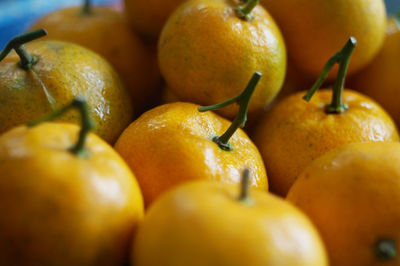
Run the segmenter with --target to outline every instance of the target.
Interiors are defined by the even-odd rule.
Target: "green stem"
[[[326,112],[329,113],[343,113],[348,107],[346,103],[343,103],[342,96],[347,71],[351,56],[356,46],[357,41],[354,37],[350,37],[348,41],[344,47],[337,53],[329,59],[323,68],[319,77],[310,90],[306,94],[306,95],[302,98],[309,102],[313,95],[320,87],[326,79],[335,63],[339,63],[339,70],[333,88],[333,94],[331,103],[327,105]]]
[[[34,126],[47,121],[51,121],[57,118],[63,114],[67,111],[75,108],[79,110],[82,118],[82,124],[77,143],[69,149],[72,153],[80,157],[87,157],[89,153],[85,147],[85,143],[87,135],[94,127],[94,123],[91,118],[89,114],[89,108],[86,102],[83,98],[77,97],[69,104],[54,112],[49,115],[27,124],[30,127]]]
[[[400,30],[400,11],[396,12],[393,14],[393,16],[397,24],[398,29]]]
[[[90,0],[84,0],[84,4],[82,9],[82,13],[86,15],[87,15],[91,13],[91,4]]]
[[[238,17],[247,21],[252,21],[250,20],[254,19],[254,15],[252,14],[252,10],[258,5],[259,1],[260,0],[246,0],[244,4],[237,7],[236,8],[235,10]]]
[[[250,179],[250,170],[247,168],[245,168],[242,174],[241,181],[241,189],[240,194],[238,198],[241,201],[248,201],[249,199],[249,191],[250,185],[249,187]]]
[[[376,255],[380,260],[385,261],[393,259],[395,259],[397,256],[396,246],[394,240],[390,239],[381,239],[377,241],[374,247],[374,251]]]
[[[31,41],[44,36],[48,34],[47,33],[45,29],[40,29],[35,31],[23,34],[15,37],[8,43],[4,49],[0,54],[0,61],[2,61],[9,53],[13,48],[19,56],[20,57],[20,61],[19,63],[22,68],[26,69],[30,69],[37,61],[35,57],[30,55],[26,50],[24,44]]]
[[[252,77],[244,91],[240,94],[236,96],[217,104],[198,108],[198,110],[201,112],[220,109],[233,103],[237,103],[239,105],[239,109],[238,113],[230,126],[223,135],[214,137],[213,140],[221,149],[229,151],[234,149],[229,142],[229,140],[239,127],[242,128],[244,127],[247,120],[247,114],[250,101],[252,95],[262,75],[261,73],[255,72]]]

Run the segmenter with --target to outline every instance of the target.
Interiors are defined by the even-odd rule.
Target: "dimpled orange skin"
[[[94,134],[89,134],[86,143],[89,154],[87,158],[78,157],[67,150],[76,143],[79,129],[76,125],[57,123],[45,123],[28,129],[25,125],[13,129],[0,136],[0,209],[3,214],[0,218],[0,265],[58,265],[62,266],[79,265],[120,265],[128,254],[133,232],[143,216],[143,201],[137,181],[125,163],[112,148]]]
[[[38,58],[37,63],[29,70],[22,69],[18,64],[20,59],[14,51],[0,62],[0,111],[0,134],[14,127],[39,118],[71,102],[75,96],[82,96],[86,99],[90,109],[90,114],[96,123],[94,132],[107,141],[113,144],[124,128],[131,122],[133,115],[133,107],[128,93],[113,68],[103,58],[83,47],[70,43],[55,41],[38,41],[26,45],[28,53]],[[61,121],[75,122],[80,123],[80,118],[76,112],[71,112],[61,117]]]
[[[151,100],[151,96],[155,93],[158,87],[159,79],[158,74],[152,64],[155,64],[156,57],[150,53],[142,42],[131,30],[121,14],[116,11],[109,8],[93,6],[89,14],[82,14],[82,7],[72,7],[52,12],[39,19],[28,31],[43,28],[48,30],[48,38],[76,43],[92,50],[99,54],[109,61],[120,76],[126,87],[131,94],[136,111],[140,111],[142,106],[147,102]]]
[[[308,215],[319,231],[326,245],[331,265],[399,265],[400,261],[398,254],[398,244],[400,240],[400,212],[398,207],[400,203],[400,143],[358,143],[344,146],[329,152],[312,163],[300,174],[299,178],[292,187],[288,194],[287,199],[296,205]],[[397,259],[384,261],[378,259],[374,252],[374,245],[381,238],[394,240],[397,247]]]
[[[136,0],[124,0],[124,8],[126,15],[130,22],[132,26],[136,31],[149,38],[156,40],[169,16],[181,3],[185,2],[185,0],[150,0],[146,1]]]
[[[285,46],[280,32],[271,16],[259,4],[253,11],[254,17],[253,21],[246,21],[236,16],[235,7],[239,5],[236,1],[215,0],[189,0],[180,6],[169,18],[161,34],[159,41],[159,63],[162,74],[171,90],[182,100],[204,105],[209,105],[217,103],[239,94],[246,86],[253,73],[257,71],[263,74],[250,103],[249,110],[250,116],[262,112],[263,108],[272,101],[279,91],[282,85],[286,69],[286,55]],[[233,118],[237,112],[236,107],[232,106],[217,112],[227,118]]]
[[[400,126],[400,106],[397,99],[400,91],[400,80],[399,76],[400,70],[400,31],[393,19],[390,19],[388,23],[388,27],[386,31],[386,38],[383,46],[379,53],[369,65],[360,72],[354,76],[349,78],[349,82],[353,88],[371,97],[383,106],[394,119],[398,126]]]
[[[330,57],[337,52],[350,37],[354,36],[358,42],[348,69],[349,73],[354,73],[369,63],[378,52],[383,43],[386,24],[386,14],[384,0],[333,0],[329,1],[323,0],[260,0],[260,2],[270,13],[274,17],[284,36],[289,56],[296,64],[302,70],[315,78],[318,77],[322,68]],[[333,72],[331,78],[335,77]]]
[[[243,169],[247,167],[252,170],[251,186],[266,191],[268,190],[268,183],[265,168],[261,157],[256,147],[244,132],[240,129],[235,132],[230,141],[234,148],[230,151],[224,151],[215,143],[210,138],[222,135],[229,126],[230,122],[211,112],[200,113],[196,104],[178,102],[159,106],[145,113],[130,125],[122,134],[115,145],[115,149],[125,160],[135,174],[141,188],[146,207],[164,191],[186,181],[207,179],[221,181],[229,183],[238,183]]]
[[[331,90],[325,89],[316,92],[309,103],[301,99],[306,92],[299,92],[283,100],[271,109],[260,122],[254,133],[254,140],[262,155],[268,171],[271,191],[280,195],[285,196],[297,177],[310,162],[332,149],[348,143],[357,142],[390,141],[399,141],[399,136],[395,124],[386,112],[377,104],[373,100],[354,91],[344,89],[343,96],[343,102],[347,103],[349,107],[343,114],[326,114],[325,105],[331,102]]]
[[[162,266],[166,265],[183,266],[233,266],[261,266],[265,265],[318,266],[328,265],[324,246],[316,230],[308,218],[300,211],[292,205],[268,193],[255,190],[250,191],[250,201],[239,201],[239,186],[214,182],[199,181],[188,183],[168,192],[157,200],[151,207],[139,227],[137,236],[134,243],[134,249],[132,257],[133,265],[142,266]]]

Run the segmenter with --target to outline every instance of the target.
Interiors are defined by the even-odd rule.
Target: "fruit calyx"
[[[27,70],[32,68],[33,65],[37,62],[37,58],[29,54],[26,50],[24,44],[31,41],[44,36],[48,34],[43,28],[38,30],[34,31],[20,35],[15,37],[8,43],[4,49],[0,54],[0,61],[2,61],[9,53],[13,48],[19,56],[20,60],[19,64],[22,68]]]
[[[239,201],[244,202],[250,202],[251,200],[251,198],[249,196],[250,185],[249,187],[250,179],[250,170],[247,168],[245,168],[242,174],[240,188],[241,186],[240,194],[238,198]]]
[[[398,29],[400,30],[400,11],[398,11],[393,14],[393,18],[395,19]]]
[[[236,102],[239,106],[239,110],[230,127],[226,130],[224,134],[220,136],[216,136],[212,139],[222,150],[229,151],[233,150],[233,146],[229,142],[229,140],[238,128],[243,128],[247,120],[247,114],[250,101],[252,95],[262,75],[260,72],[255,72],[249,82],[244,91],[240,94],[236,96],[217,104],[208,106],[200,107],[197,109],[201,112],[212,110],[216,110],[227,106]]]
[[[344,47],[337,53],[329,59],[323,68],[319,77],[310,90],[306,94],[303,99],[309,102],[316,90],[319,89],[328,76],[330,71],[337,62],[339,65],[339,70],[334,84],[332,88],[333,92],[332,99],[331,103],[326,105],[326,113],[332,113],[337,114],[345,112],[348,107],[347,103],[343,103],[342,94],[344,87],[345,80],[347,71],[351,56],[356,46],[357,41],[354,37],[350,37]]]
[[[254,14],[253,16],[252,10],[258,5],[259,1],[260,0],[246,0],[244,4],[239,6],[235,8],[236,13],[238,17],[245,20],[246,21],[250,21],[254,19]]]
[[[77,97],[69,104],[61,108],[46,116],[35,121],[30,122],[26,125],[29,127],[32,127],[44,122],[51,121],[57,118],[63,114],[67,111],[71,109],[78,109],[81,116],[82,126],[81,124],[81,129],[79,133],[79,137],[77,143],[70,148],[69,147],[69,151],[79,157],[88,157],[89,153],[85,146],[85,143],[87,135],[94,127],[95,125],[89,114],[89,108],[85,100],[81,97]]]
[[[376,255],[380,260],[385,261],[391,260],[396,258],[397,256],[396,246],[394,240],[390,239],[380,239],[375,243],[374,247],[374,251]]]
[[[84,3],[82,9],[82,14],[87,15],[91,14],[92,9],[91,8],[91,4],[90,0],[84,0]]]

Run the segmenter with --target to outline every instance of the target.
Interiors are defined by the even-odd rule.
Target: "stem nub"
[[[390,239],[379,239],[376,243],[374,247],[374,251],[376,255],[380,260],[385,261],[391,260],[396,258],[397,256],[396,246],[394,240]]]
[[[69,149],[72,153],[80,157],[87,157],[89,153],[85,147],[85,142],[87,135],[94,127],[94,123],[91,118],[89,114],[89,108],[84,98],[77,97],[69,104],[54,112],[49,115],[27,124],[30,127],[37,125],[43,122],[51,121],[57,118],[63,114],[67,111],[74,108],[78,109],[80,113],[82,118],[82,122],[81,129],[79,134],[79,138],[76,144]]]
[[[37,62],[37,58],[33,56],[32,56],[27,52],[25,47],[24,44],[31,41],[44,36],[48,34],[47,33],[46,30],[42,29],[41,29],[34,31],[20,35],[15,37],[8,43],[4,49],[0,54],[0,61],[2,61],[9,53],[13,48],[19,56],[20,57],[20,61],[19,63],[21,67],[27,70],[28,69],[32,68],[33,65]]]
[[[400,11],[396,12],[393,14],[393,16],[397,24],[398,29],[400,30]]]
[[[323,68],[319,77],[310,90],[306,94],[306,95],[302,98],[309,102],[313,95],[316,91],[321,86],[328,76],[333,66],[337,63],[339,64],[339,70],[334,84],[332,90],[333,90],[333,94],[331,103],[326,106],[326,113],[343,113],[348,107],[347,103],[343,103],[342,94],[344,87],[345,80],[348,67],[351,56],[356,46],[357,41],[354,37],[350,37],[348,41],[344,47],[337,53],[329,59]]]
[[[260,72],[255,72],[252,77],[244,91],[240,94],[236,96],[217,104],[203,107],[199,107],[198,111],[203,112],[211,110],[216,110],[222,108],[231,104],[236,103],[239,105],[239,109],[238,113],[230,126],[223,135],[214,137],[213,140],[222,149],[228,151],[233,150],[232,146],[229,142],[229,140],[239,127],[242,128],[244,127],[247,120],[247,114],[250,101],[252,95],[262,75]]]
[[[91,4],[90,0],[84,0],[84,3],[82,9],[82,13],[85,15],[87,15],[91,13]]]
[[[238,17],[247,21],[252,21],[250,20],[254,19],[254,15],[252,14],[252,10],[256,7],[259,2],[259,0],[247,0],[244,4],[237,7],[236,8],[235,10]]]
[[[249,195],[250,185],[249,187],[250,179],[250,170],[247,168],[245,168],[242,174],[241,181],[241,189],[240,194],[238,198],[241,201],[249,201]]]

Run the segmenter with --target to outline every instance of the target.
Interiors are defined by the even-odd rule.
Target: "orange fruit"
[[[320,70],[328,58],[337,51],[350,36],[354,36],[359,41],[359,46],[355,53],[349,68],[349,73],[354,73],[369,63],[378,52],[383,43],[386,24],[386,14],[384,0],[332,0],[328,1],[324,0],[309,0],[305,1],[301,0],[260,0],[260,2],[271,14],[276,20],[283,33],[287,46],[289,57],[296,63],[297,67],[315,78],[319,75]]]
[[[29,63],[25,68],[21,66],[19,57],[14,51],[7,56],[7,48],[3,52],[4,57],[0,64],[0,112],[0,134],[14,127],[28,122],[51,112],[70,102],[76,96],[83,96],[88,102],[90,109],[90,113],[97,125],[94,132],[107,141],[113,143],[123,130],[131,121],[133,117],[133,107],[128,93],[116,73],[108,62],[98,55],[91,51],[75,44],[57,41],[37,41],[26,45],[27,56],[37,58],[37,62]],[[79,122],[79,117],[74,113],[69,113],[59,119],[60,121]],[[37,34],[42,35],[43,31],[25,34],[23,38],[33,36]],[[15,49],[25,50],[24,46]]]
[[[238,182],[240,173],[245,166],[253,170],[252,186],[267,190],[268,184],[265,169],[260,155],[256,147],[244,132],[239,129],[232,137],[230,142],[234,148],[233,152],[224,150],[211,140],[215,135],[221,135],[229,126],[230,122],[211,112],[207,113],[198,113],[198,105],[187,103],[178,102],[160,106],[146,112],[130,125],[122,134],[115,145],[115,149],[125,160],[134,172],[142,190],[145,202],[147,206],[164,191],[179,184],[190,180],[209,179],[232,183]]]
[[[45,28],[49,33],[48,38],[53,39],[76,43],[92,50],[107,59],[115,69],[120,76],[126,87],[131,94],[135,109],[138,112],[142,111],[147,102],[151,101],[154,94],[158,93],[159,79],[159,74],[154,65],[156,62],[156,57],[132,31],[122,15],[122,14],[110,8],[98,6],[89,6],[86,12],[80,7],[71,7],[62,9],[49,13],[38,20],[31,26],[31,30]]]
[[[58,265],[62,266],[81,265],[109,265],[122,265],[128,254],[134,231],[136,226],[143,216],[143,200],[135,177],[125,163],[111,147],[97,136],[90,133],[78,138],[79,126],[63,123],[44,123],[33,127],[20,126],[0,135],[0,209],[2,214],[0,218],[0,265]],[[78,147],[77,143],[82,143],[87,155],[72,147]]]
[[[243,7],[236,1],[214,0],[189,0],[176,9],[167,22],[161,34],[159,41],[158,56],[161,73],[172,92],[181,100],[203,105],[211,105],[238,94],[246,84],[249,76],[256,71],[262,72],[263,77],[252,98],[248,112],[253,116],[262,111],[264,107],[272,101],[279,91],[283,82],[286,69],[286,55],[285,46],[280,32],[274,21],[267,11],[259,5],[255,6],[249,15],[254,15],[252,19],[241,18],[239,10]],[[225,117],[233,118],[238,110],[233,106],[217,112]],[[258,1],[250,0],[244,7],[253,4]]]
[[[399,76],[400,70],[400,30],[393,18],[388,20],[388,26],[386,32],[386,38],[383,46],[379,53],[369,65],[356,75],[350,78],[350,83],[353,88],[373,98],[384,107],[397,123],[400,127],[400,105],[398,104],[397,97],[400,91],[400,80]]]
[[[169,16],[181,3],[185,2],[185,0],[152,0],[148,1],[130,0],[124,0],[125,10],[126,15],[130,22],[130,23],[135,30],[146,37],[152,39],[157,39],[163,27]]]
[[[198,105],[180,102],[162,105],[145,113],[130,125],[122,134],[115,145],[115,149],[123,157],[137,177],[143,193],[146,207],[152,202],[163,192],[179,184],[192,180],[215,180],[230,183],[237,183],[240,178],[241,171],[245,168],[249,168],[253,173],[251,181],[251,186],[264,190],[268,190],[268,182],[264,165],[261,157],[256,147],[241,128],[245,125],[247,110],[250,99],[261,76],[259,73],[255,73],[244,91],[239,95],[216,106],[200,107],[201,113]],[[235,101],[241,106],[236,118],[232,123],[212,112],[202,112],[225,106]]]
[[[324,155],[313,162],[303,171],[288,193],[287,199],[303,210],[310,218],[318,229],[326,245],[331,265],[400,265],[398,244],[400,239],[400,211],[398,207],[400,203],[400,143],[357,143],[343,146]]]
[[[261,77],[261,73],[255,73],[246,88],[242,93],[215,106],[200,107],[194,104],[178,102],[159,106],[145,113],[132,123],[122,134],[115,145],[115,149],[125,160],[135,174],[141,188],[146,206],[148,206],[163,192],[182,183],[193,180],[215,180],[230,183],[237,183],[240,178],[240,173],[245,167],[253,171],[251,186],[264,190],[268,190],[268,182],[265,168],[258,150],[243,130],[240,129],[246,121],[247,112],[250,99]],[[224,107],[235,102],[240,106],[237,116],[231,124],[225,119],[211,112],[202,112]]]
[[[357,142],[390,141],[399,141],[399,136],[395,124],[387,113],[376,103],[371,99],[357,92],[343,88],[345,71],[336,79],[340,82],[334,85],[334,95],[327,89],[316,92],[310,102],[306,103],[303,99],[304,92],[300,92],[287,97],[272,108],[261,120],[254,133],[254,140],[262,155],[268,170],[271,191],[280,195],[285,196],[288,190],[305,167],[315,159],[332,149],[348,143]],[[336,96],[343,93],[341,102],[334,111],[329,109],[335,105]],[[319,86],[318,81],[311,90],[312,91]],[[332,104],[327,105],[332,97]]]
[[[255,266],[268,265],[319,266],[328,265],[324,246],[315,228],[304,214],[287,202],[263,191],[252,190],[249,195],[241,196],[236,185],[205,181],[196,181],[182,185],[168,192],[162,196],[151,206],[139,228],[134,242],[132,259],[133,265],[160,266],[164,265],[185,266],[189,265],[196,266],[246,266],[250,265]]]

